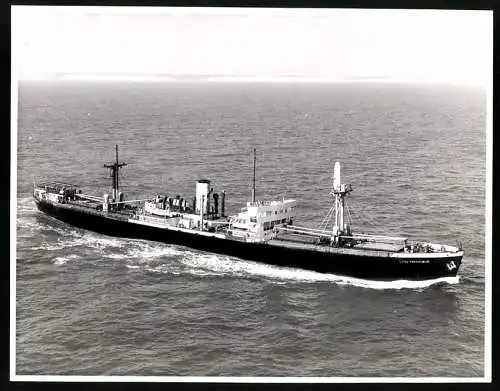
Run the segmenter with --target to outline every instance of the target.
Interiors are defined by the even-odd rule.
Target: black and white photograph
[[[10,380],[34,381],[287,382],[491,382],[491,223],[493,11],[444,10],[249,8],[12,6],[11,247],[10,271],[11,291]]]

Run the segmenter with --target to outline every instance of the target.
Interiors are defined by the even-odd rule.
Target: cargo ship
[[[119,161],[117,144],[115,161],[103,166],[110,170],[112,181],[112,192],[101,197],[84,193],[79,185],[50,181],[34,183],[33,195],[37,208],[48,215],[73,226],[103,234],[118,237],[142,239],[180,245],[200,250],[283,267],[302,269],[361,279],[381,281],[410,280],[427,280],[456,276],[464,254],[461,247],[410,240],[408,238],[358,233],[352,232],[347,200],[352,190],[352,185],[341,183],[340,162],[335,163],[331,192],[332,204],[322,223],[315,229],[295,224],[297,201],[293,199],[257,200],[255,193],[255,177],[256,155],[254,149],[253,168],[253,184],[250,199],[238,214],[227,216],[225,212],[226,193],[214,191],[209,179],[198,179],[192,198],[175,195],[159,194],[148,199],[126,200],[119,186],[119,171],[126,163]]]

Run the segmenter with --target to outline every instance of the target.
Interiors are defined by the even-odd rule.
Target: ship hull
[[[260,262],[282,267],[298,268],[317,272],[370,280],[384,281],[405,280],[426,280],[456,276],[462,260],[462,255],[441,257],[389,257],[385,251],[376,256],[322,252],[304,248],[293,248],[265,243],[249,243],[241,241],[200,235],[195,232],[177,231],[129,222],[127,217],[111,217],[98,212],[88,212],[42,200],[34,199],[39,210],[57,219],[73,226],[116,237],[142,239],[186,246],[194,249],[232,256],[247,260]]]

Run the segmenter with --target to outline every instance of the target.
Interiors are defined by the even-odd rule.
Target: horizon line
[[[64,74],[46,74],[18,76],[18,82],[33,81],[61,82],[68,81],[118,81],[146,82],[150,81],[165,82],[212,82],[229,83],[233,82],[260,83],[268,82],[273,83],[292,82],[303,83],[307,82],[324,83],[401,83],[424,84],[444,84],[486,87],[486,81],[472,80],[453,80],[424,78],[420,79],[412,78],[396,78],[381,76],[357,77],[359,76],[345,77],[317,76],[310,76],[297,74],[271,75],[221,75],[199,74],[118,74],[92,73],[68,73]]]

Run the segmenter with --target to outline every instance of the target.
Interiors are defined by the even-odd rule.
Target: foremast
[[[104,164],[104,168],[109,168],[111,172],[112,182],[112,200],[113,202],[122,201],[118,199],[121,197],[120,196],[119,187],[119,169],[127,165],[125,162],[119,162],[118,155],[118,146],[116,143],[116,160],[114,163]]]

